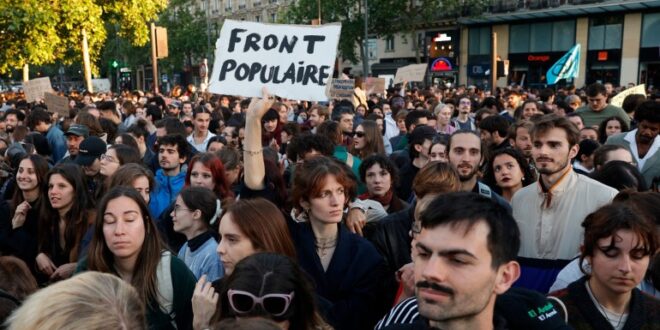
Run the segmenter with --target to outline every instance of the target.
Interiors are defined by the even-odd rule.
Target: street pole
[[[321,0],[317,0],[318,12],[318,21],[319,19],[318,24],[321,25],[322,25],[321,14]]]
[[[82,46],[83,58],[84,78],[87,91],[91,93],[94,93],[93,89],[91,73],[91,65],[90,63],[89,52],[87,34],[85,29],[82,29]]]
[[[22,80],[25,81],[29,81],[29,64],[25,63],[27,64],[24,64],[22,72]]]
[[[154,93],[157,94],[159,93],[158,81],[157,64],[157,48],[156,33],[155,24],[152,22],[150,26],[151,32],[152,55],[152,69],[153,77]]]
[[[211,48],[210,28],[209,14],[210,10],[210,0],[207,0],[206,22],[207,45],[207,58],[210,61],[212,55]]]
[[[492,34],[491,45],[491,55],[492,53],[491,62],[491,84],[492,94],[494,97],[496,93],[497,83],[497,33],[493,32]]]
[[[363,46],[364,50],[363,65],[363,77],[365,78],[369,76],[368,53],[368,0],[364,0],[364,11],[365,9],[364,18],[365,22],[364,23],[364,42]]]

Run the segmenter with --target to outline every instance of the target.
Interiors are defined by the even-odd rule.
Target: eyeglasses
[[[174,212],[175,214],[180,211],[195,211],[190,209],[180,207],[179,205],[175,205],[174,208]]]
[[[116,160],[111,156],[104,154],[103,153],[100,157],[100,160],[104,160],[110,162],[118,163],[118,161]]]
[[[263,309],[265,311],[275,317],[284,315],[288,310],[294,296],[294,292],[287,294],[279,294],[275,293],[271,294],[267,294],[260,297],[256,297],[250,292],[239,290],[229,289],[227,293],[229,302],[232,309],[239,314],[246,314],[252,311],[256,305],[260,305]]]
[[[363,132],[354,131],[352,134],[354,136],[360,137],[361,138],[365,136],[365,133]]]

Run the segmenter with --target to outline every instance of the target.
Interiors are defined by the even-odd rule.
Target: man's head
[[[279,116],[277,111],[273,108],[271,108],[264,114],[261,120],[262,121],[262,125],[265,131],[269,133],[274,133],[277,128],[279,121]]]
[[[469,181],[476,175],[483,160],[482,143],[481,139],[475,132],[467,130],[460,130],[453,133],[449,139],[447,156],[451,165],[457,170],[461,181]]]
[[[485,118],[479,123],[480,135],[481,138],[484,143],[491,148],[499,145],[507,139],[508,130],[510,125],[508,120],[501,116],[490,116]]]
[[[594,169],[599,170],[606,164],[611,161],[623,161],[630,164],[634,165],[634,161],[632,155],[629,150],[622,146],[618,145],[613,145],[607,144],[600,147],[593,152]]]
[[[430,113],[426,111],[420,111],[412,110],[414,111],[409,111],[405,117],[405,126],[407,132],[412,132],[416,127],[428,124],[428,120]]]
[[[86,125],[78,124],[72,124],[68,130],[65,134],[67,141],[67,147],[70,155],[74,157],[78,155],[79,151],[79,146],[81,142],[89,136],[89,130]]]
[[[24,113],[16,109],[10,109],[5,112],[4,117],[5,131],[8,133],[12,133],[17,126],[21,125],[25,117]]]
[[[172,173],[177,174],[180,167],[186,160],[189,149],[187,141],[182,135],[176,134],[170,134],[159,138],[158,141],[158,158],[159,164],[165,173]]]
[[[639,106],[635,112],[634,118],[638,123],[636,138],[639,143],[648,144],[653,142],[660,132],[660,102],[654,101],[646,101]]]
[[[194,110],[193,115],[193,122],[194,130],[196,134],[204,135],[204,136],[208,133],[209,126],[211,119],[211,114],[209,110],[202,106],[199,106]]]
[[[507,291],[520,275],[520,265],[515,261],[520,245],[520,234],[517,224],[504,208],[490,199],[473,193],[451,193],[438,196],[420,213],[421,231],[416,237],[416,242],[413,248],[413,257],[416,291],[420,314],[437,325],[477,318],[492,324],[493,310],[496,296]]]
[[[517,91],[513,90],[513,91],[508,92],[505,97],[506,103],[506,107],[509,109],[517,109],[520,105],[521,100],[521,96]]]
[[[472,102],[470,98],[466,96],[460,98],[458,103],[458,107],[457,107],[459,114],[464,114],[462,115],[468,114],[471,112],[472,108]]]
[[[599,112],[603,110],[607,105],[607,92],[605,86],[599,83],[595,83],[588,86],[586,90],[587,98],[590,109],[595,112]]]
[[[586,139],[581,141],[580,140],[578,153],[576,155],[576,160],[578,160],[582,166],[589,170],[594,169],[594,154],[595,150],[597,150],[600,145],[596,140]]]
[[[565,117],[576,126],[577,129],[580,130],[583,128],[584,128],[584,122],[582,118],[578,113],[573,112],[572,113],[568,113]]]
[[[303,133],[293,137],[293,138],[287,147],[287,158],[292,162],[303,162],[317,156],[332,156],[334,149],[334,144],[327,136],[319,134]]]
[[[41,108],[36,108],[31,111],[29,116],[27,118],[27,126],[32,130],[44,134],[47,132],[51,125],[51,117],[49,113],[45,109]]]
[[[533,145],[532,154],[538,172],[544,175],[550,175],[562,172],[570,165],[570,160],[576,156],[578,149],[579,133],[575,125],[565,118],[554,115],[546,115],[536,122],[531,132],[532,141]]]
[[[587,139],[595,141],[599,141],[598,130],[592,127],[583,127],[579,132],[579,141],[581,141]]]
[[[192,114],[193,110],[193,106],[192,102],[188,101],[182,103],[182,109],[183,113],[187,115]]]
[[[314,105],[309,111],[309,123],[311,127],[316,127],[329,118],[329,111],[327,107],[319,105]]]
[[[517,149],[527,158],[531,158],[532,154],[532,144],[530,134],[530,132],[533,126],[533,123],[529,121],[523,120],[524,121],[519,121],[514,124],[510,126],[508,136],[509,142],[513,147]]]
[[[606,95],[611,96],[613,94],[614,90],[613,84],[608,82],[609,83],[605,83],[604,86],[606,93]]]
[[[432,141],[437,133],[433,127],[422,125],[417,127],[410,133],[408,138],[410,158],[414,160],[416,158],[420,158],[424,160],[428,160],[428,155],[430,146]]]
[[[84,174],[89,177],[92,177],[98,174],[100,170],[100,157],[107,151],[107,145],[103,140],[96,136],[92,136],[85,139],[80,143],[78,156],[75,158],[75,162],[82,167]]]
[[[98,104],[97,108],[100,112],[100,117],[108,119],[113,120],[113,121],[120,118],[116,110],[116,103],[112,101],[103,101]]]

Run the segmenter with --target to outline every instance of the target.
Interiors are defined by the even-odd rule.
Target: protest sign
[[[613,97],[612,98],[610,104],[618,107],[622,107],[623,102],[626,96],[634,94],[646,95],[645,86],[645,84],[641,84],[631,88],[629,88],[619,93]]]
[[[67,97],[57,95],[57,94],[47,92],[44,95],[44,100],[47,106],[49,111],[56,112],[61,116],[65,118],[69,116],[69,101]]]
[[[23,88],[27,102],[33,102],[39,99],[44,99],[44,93],[51,92],[53,91],[49,77],[42,77],[23,82]]]
[[[404,82],[419,82],[423,81],[427,70],[427,64],[413,64],[398,68],[394,79],[394,83],[396,84]]]
[[[365,88],[367,95],[374,94],[379,94],[384,95],[385,93],[385,78],[368,77],[366,80],[366,84]]]
[[[261,97],[263,85],[267,87],[270,93],[285,98],[298,100],[327,101],[326,87],[333,72],[337,48],[341,27],[340,23],[318,26],[282,25],[230,20],[225,20],[216,47],[215,60],[208,90],[212,93],[234,95],[248,97]]]
[[[93,89],[95,93],[104,92],[109,92],[111,89],[111,84],[109,79],[105,78],[101,79],[92,79],[92,83]]]
[[[354,87],[355,82],[354,79],[331,79],[329,91],[328,96],[331,99],[341,100],[345,99],[348,100],[353,101]]]

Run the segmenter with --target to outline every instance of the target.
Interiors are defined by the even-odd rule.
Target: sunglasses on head
[[[257,304],[263,308],[263,310],[275,317],[284,315],[288,310],[294,296],[294,292],[287,294],[279,294],[275,293],[271,294],[267,294],[260,297],[256,297],[250,292],[239,290],[229,289],[227,295],[232,310],[238,314],[246,314],[251,312]]]
[[[354,136],[360,137],[361,138],[365,136],[365,133],[363,132],[359,132],[355,131],[351,134]]]

